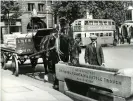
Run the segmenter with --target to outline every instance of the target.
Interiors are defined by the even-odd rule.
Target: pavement
[[[55,91],[52,87],[52,84],[48,83],[49,82],[44,82],[40,80],[26,76],[27,75],[19,75],[19,77],[15,77],[10,70],[5,70],[1,69],[1,94],[0,99],[1,97],[0,101],[73,101],[73,100],[60,92],[56,90]]]

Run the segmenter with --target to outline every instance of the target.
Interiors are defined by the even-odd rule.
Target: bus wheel
[[[117,46],[117,42],[116,38],[113,42],[113,45],[116,46]]]

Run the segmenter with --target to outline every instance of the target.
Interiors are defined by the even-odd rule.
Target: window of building
[[[35,6],[35,4],[33,3],[28,3],[28,11],[33,11],[33,9]]]
[[[108,33],[106,33],[106,36],[108,36]]]
[[[126,13],[126,20],[132,20],[132,10],[128,10]]]
[[[44,4],[38,4],[38,11],[44,11]]]

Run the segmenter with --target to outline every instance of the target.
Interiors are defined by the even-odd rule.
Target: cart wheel
[[[19,76],[19,67],[18,62],[16,56],[12,56],[12,65],[13,73],[15,76]]]
[[[4,53],[4,51],[1,55],[1,64],[3,69],[6,70],[6,61],[7,63],[6,57]]]

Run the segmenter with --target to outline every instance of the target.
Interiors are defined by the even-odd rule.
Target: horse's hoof
[[[44,75],[44,81],[47,82],[48,82],[48,75]]]
[[[59,90],[59,86],[58,85],[54,85],[53,87],[55,90]]]
[[[63,61],[59,61],[59,63],[65,63]]]

